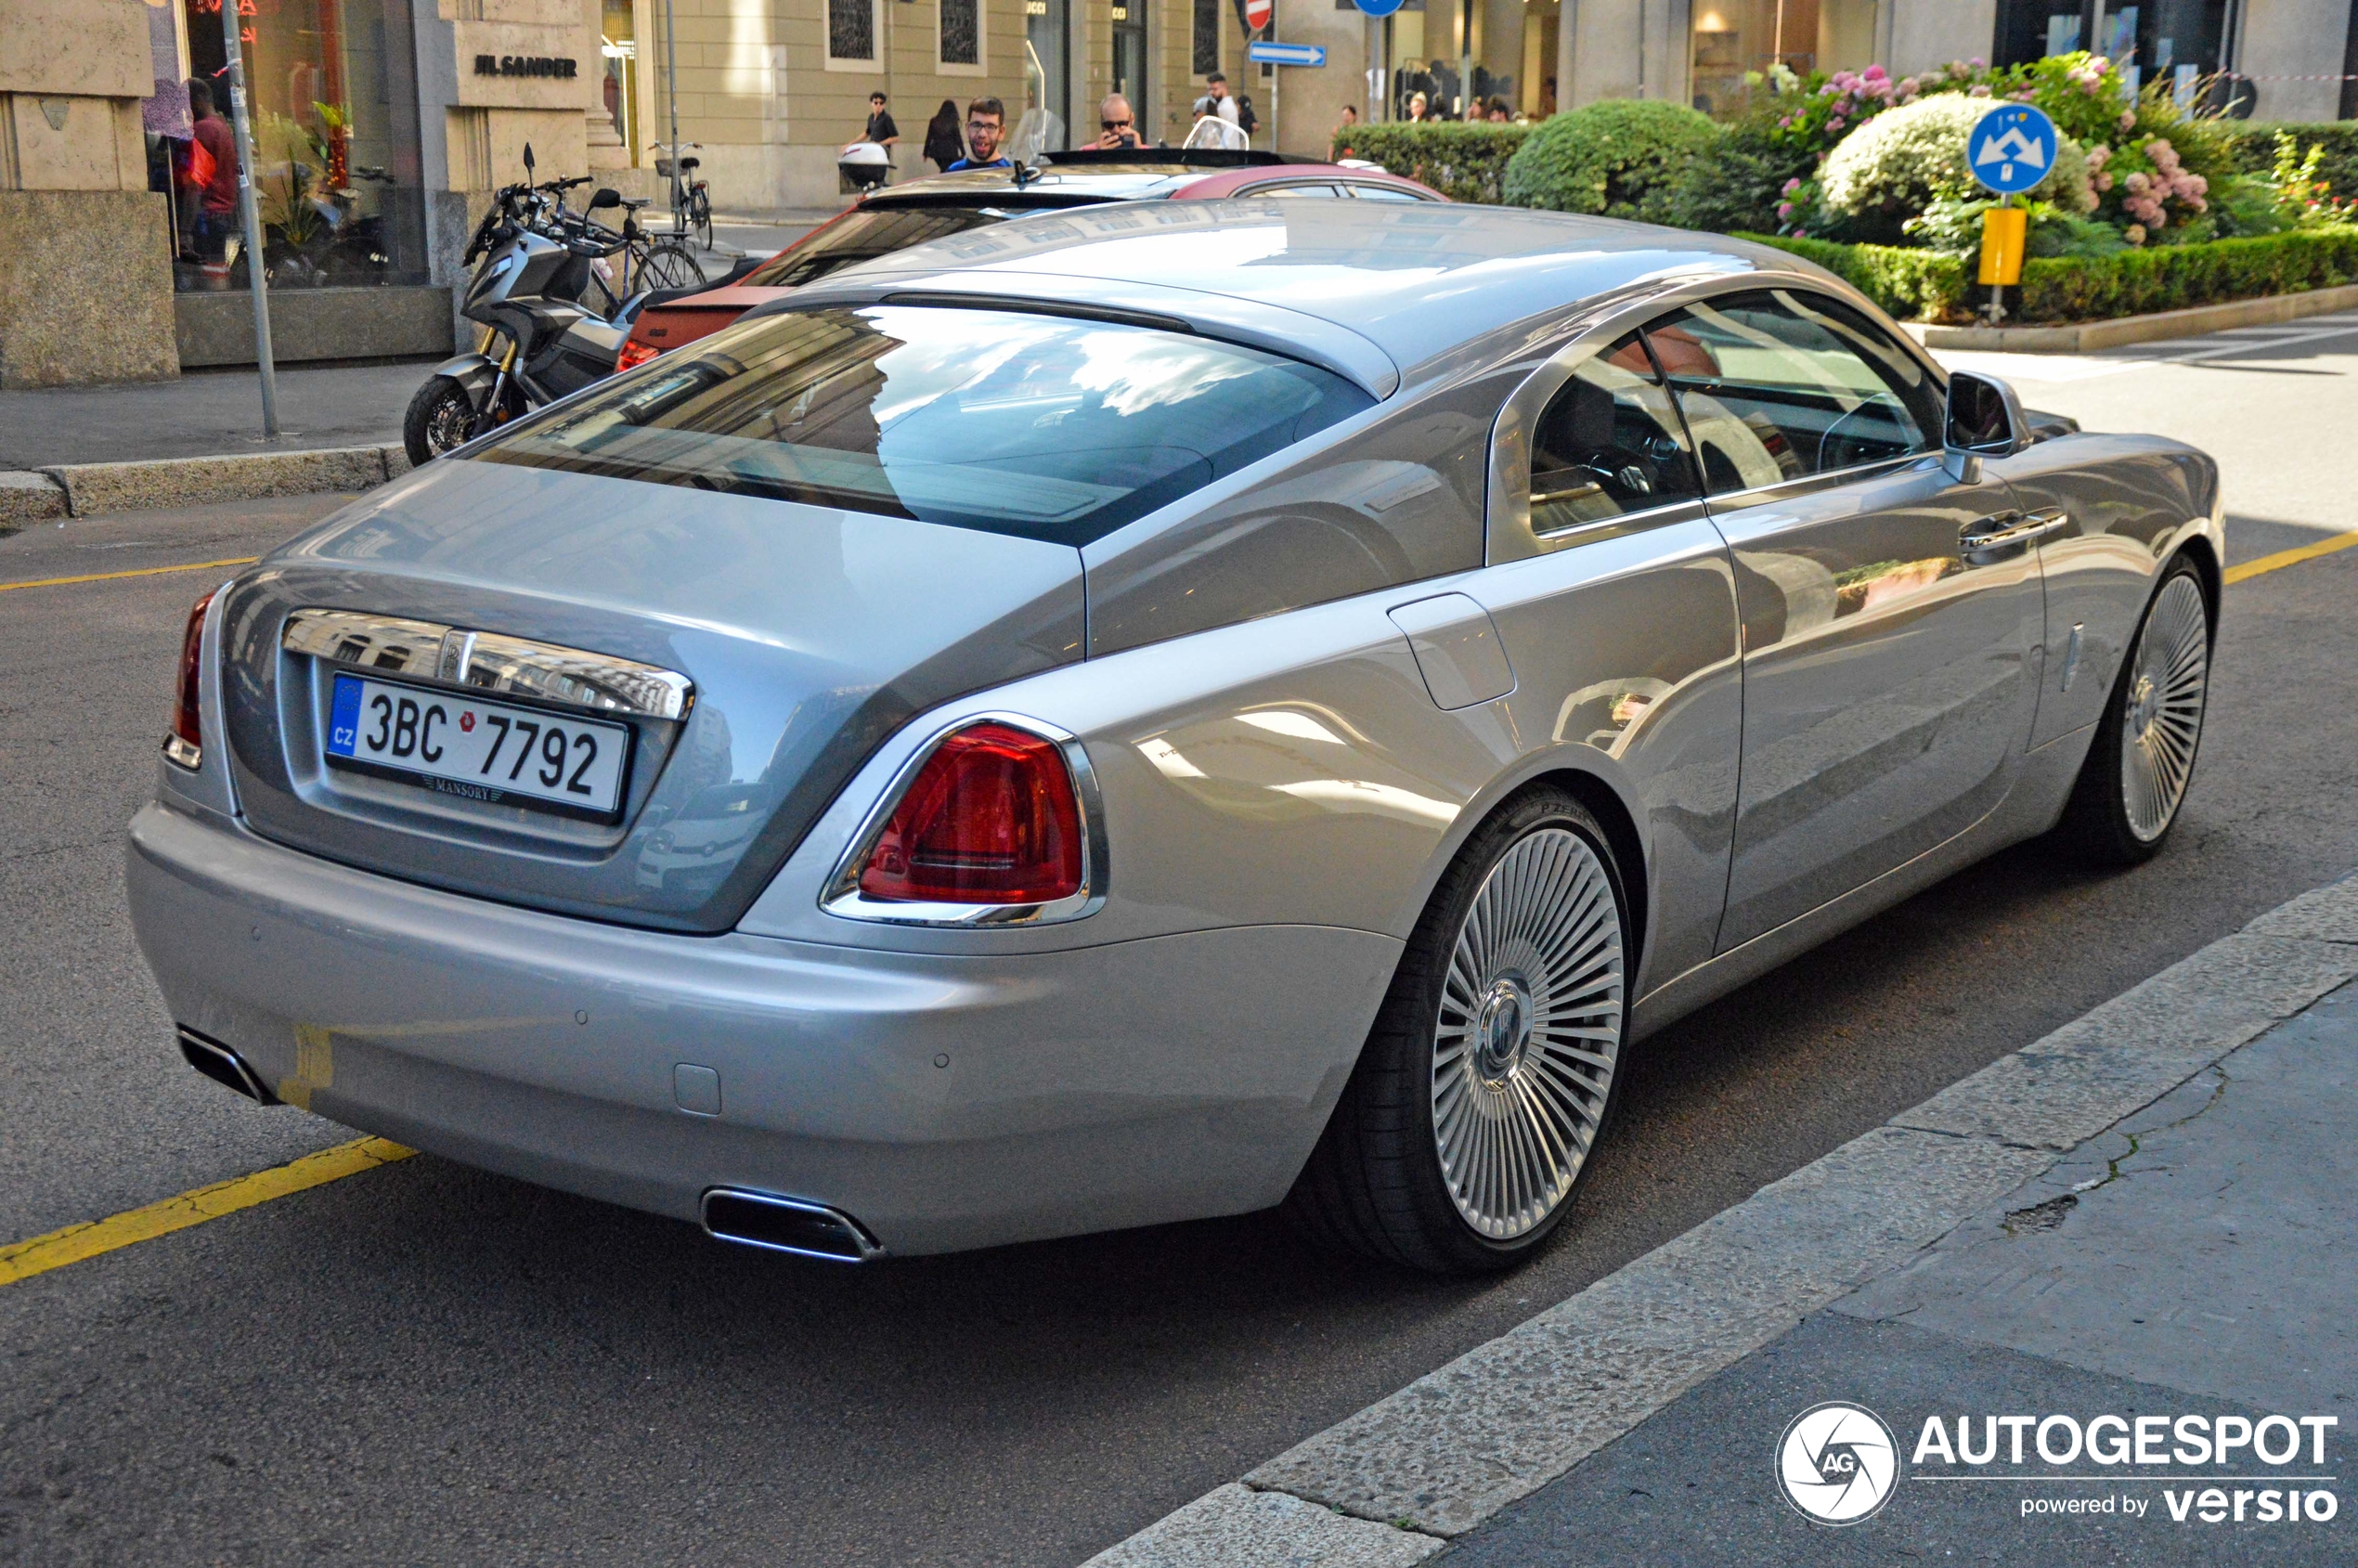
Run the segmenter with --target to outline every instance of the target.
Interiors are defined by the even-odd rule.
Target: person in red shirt
[[[213,160],[212,176],[196,191],[198,205],[193,227],[201,258],[214,260],[223,253],[227,240],[238,228],[239,183],[236,138],[232,127],[216,113],[211,84],[201,79],[188,83],[193,140]]]

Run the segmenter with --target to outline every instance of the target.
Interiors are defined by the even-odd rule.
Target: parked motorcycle
[[[463,254],[466,266],[480,259],[460,313],[486,329],[476,349],[442,363],[415,395],[404,418],[404,441],[412,464],[421,464],[535,408],[543,406],[611,374],[645,293],[616,301],[605,285],[602,262],[627,246],[630,219],[621,233],[603,227],[590,214],[628,206],[615,190],[597,190],[585,214],[566,212],[563,193],[588,181],[584,178],[502,188]],[[585,303],[596,290],[604,311]]]

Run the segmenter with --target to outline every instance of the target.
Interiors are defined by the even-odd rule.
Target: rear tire
[[[2096,727],[2087,758],[2057,833],[2058,840],[2078,858],[2096,865],[2125,866],[2140,863],[2158,853],[2174,824],[2192,778],[2207,706],[2211,630],[2209,603],[2196,564],[2182,557],[2165,574],[2149,604]]]
[[[477,413],[464,387],[453,378],[438,374],[430,378],[411,399],[403,421],[404,445],[412,466],[421,466],[464,443],[468,438]]]
[[[668,239],[651,243],[640,266],[639,290],[700,289],[706,282],[702,269],[682,242]]]
[[[1474,834],[1445,873],[1410,938],[1360,1060],[1284,1209],[1309,1239],[1432,1273],[1483,1273],[1513,1267],[1533,1253],[1561,1222],[1613,1108],[1621,1075],[1627,918],[1620,870],[1596,820],[1566,793],[1541,785],[1514,797]]]

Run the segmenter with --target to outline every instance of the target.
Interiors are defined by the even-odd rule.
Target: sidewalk
[[[285,368],[276,377],[282,434],[276,441],[262,438],[258,376],[253,368],[192,371],[167,382],[0,392],[0,470],[22,470],[60,465],[398,444],[407,404],[439,360],[429,358],[349,367]]]
[[[2358,1420],[2358,1343],[2348,1324],[2358,1276],[2358,984],[2274,1029],[2097,1138],[1917,1258],[1714,1377],[1458,1545],[1440,1561],[1478,1568],[1585,1562],[1840,1564],[1944,1559],[2034,1563],[2347,1563],[2358,1557],[2345,1471]],[[2304,1432],[2293,1464],[2270,1465],[2241,1447],[2227,1466],[2074,1462],[1945,1462],[1937,1449],[1913,1463],[1929,1418],[1968,1420],[1977,1445],[1988,1416],[2058,1414],[2180,1417],[2332,1416],[2320,1465]],[[1781,1497],[1774,1460],[1786,1422],[1825,1400],[1853,1401],[1882,1416],[1898,1439],[1904,1477],[1881,1512],[1841,1530],[1809,1521]],[[2336,1495],[2334,1520],[2261,1523],[2261,1494],[2294,1475],[2339,1478],[2295,1487]],[[2219,1476],[2226,1519],[2205,1524],[2206,1502],[2174,1519],[2171,1504],[2211,1486]],[[2076,1500],[2110,1510],[2060,1516],[2044,1510]],[[2073,1446],[2054,1426],[2052,1451]]]
[[[2349,1330],[2358,1246],[2358,877],[2307,893],[1785,1178],[1558,1304],[1098,1555],[1090,1568],[1400,1568],[1425,1562],[1497,1568],[1600,1568],[1603,1564],[1871,1564],[1934,1561],[2060,1565],[2358,1562],[2346,1464],[2358,1423],[2358,1341]],[[1809,1501],[1857,1508],[1856,1521],[1836,1527],[1804,1514]]]

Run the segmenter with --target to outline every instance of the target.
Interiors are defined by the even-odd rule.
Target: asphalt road
[[[722,1248],[686,1227],[420,1158],[0,1289],[0,1562],[764,1562],[884,1564],[1074,1562],[1600,1276],[2291,896],[2358,864],[2358,732],[2348,715],[2358,656],[2358,550],[2231,587],[2202,760],[2177,838],[2158,861],[2127,875],[2090,875],[2031,843],[1962,875],[1646,1043],[1574,1221],[1535,1264],[1501,1281],[1438,1283],[1304,1251],[1263,1216],[849,1270]],[[0,1239],[99,1216],[351,1135],[293,1110],[251,1108],[179,1067],[120,907],[120,828],[148,790],[181,617],[206,572],[0,591]],[[2200,441],[2223,458],[2238,559],[2358,526],[2347,450],[2358,419],[2358,335],[2299,336],[2294,326],[2188,364],[2004,363],[2034,406]],[[0,542],[0,583],[253,554],[326,504],[266,502],[39,528]]]

